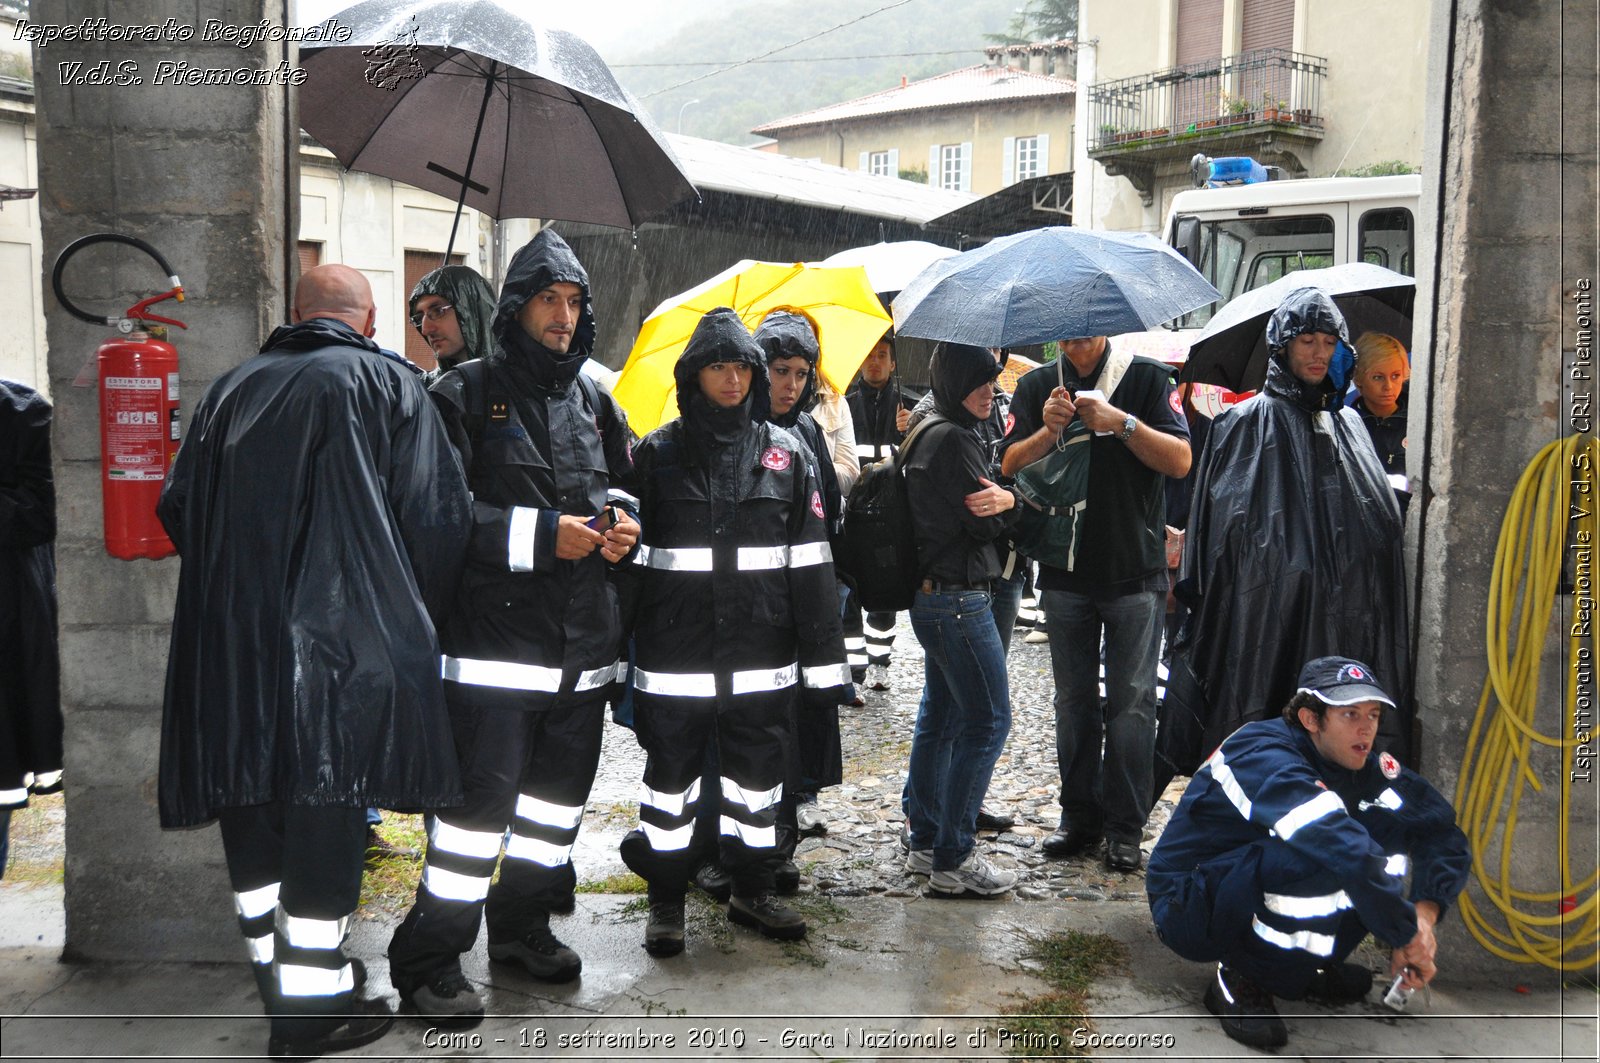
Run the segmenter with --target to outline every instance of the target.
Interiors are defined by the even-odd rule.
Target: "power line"
[[[896,0],[865,14],[841,23],[802,39],[770,50],[757,56],[730,65],[721,69],[708,72],[647,94],[644,98],[648,99],[662,94],[767,58],[778,53],[819,38],[848,26],[912,2],[912,0]]]
[[[716,60],[651,63],[608,63],[612,69],[637,68],[656,68],[718,65],[733,62],[738,65],[757,63],[777,63],[847,61],[870,59],[924,57],[967,53],[982,50],[977,48],[962,48],[936,51],[897,53],[883,53],[849,56],[815,56],[786,58],[746,60],[741,64],[737,61]]]

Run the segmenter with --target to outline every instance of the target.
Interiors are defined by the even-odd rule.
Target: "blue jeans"
[[[1062,779],[1062,826],[1087,833],[1103,833],[1111,840],[1139,844],[1152,801],[1156,675],[1164,613],[1164,596],[1152,590],[1106,596],[1047,589],[1041,593],[1052,663],[1058,768]],[[1098,690],[1102,631],[1105,646],[1106,700],[1103,707]]]
[[[1019,557],[1016,563],[1016,571],[1011,579],[997,579],[993,585],[992,611],[1003,652],[1009,653],[1009,645],[1019,609],[1026,579],[1025,561]]]
[[[913,850],[933,850],[933,870],[953,870],[965,860],[974,846],[977,815],[1010,728],[1011,714],[1005,659],[986,592],[918,593],[910,613],[914,633],[925,651],[925,684],[914,733],[904,799]]]

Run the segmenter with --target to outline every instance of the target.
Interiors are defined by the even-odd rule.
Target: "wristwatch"
[[[1135,431],[1138,423],[1137,419],[1132,415],[1127,415],[1123,423],[1122,429],[1117,437],[1119,441],[1125,442],[1131,438]]]

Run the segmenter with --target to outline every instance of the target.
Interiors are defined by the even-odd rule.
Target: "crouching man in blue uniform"
[[[1395,705],[1363,663],[1325,656],[1303,666],[1296,691],[1279,719],[1248,723],[1229,736],[1196,774],[1149,860],[1147,887],[1154,921],[1163,943],[1187,960],[1218,963],[1204,1000],[1230,1038],[1248,1045],[1273,1048],[1287,1043],[1287,1030],[1271,997],[1346,1005],[1364,998],[1373,984],[1370,970],[1343,961],[1369,931],[1393,947],[1389,974],[1405,972],[1406,986],[1420,988],[1436,975],[1434,926],[1463,887],[1470,863],[1466,840],[1455,824],[1453,810],[1433,786],[1389,755],[1372,749],[1382,711]],[[1410,872],[1409,901],[1403,886]]]

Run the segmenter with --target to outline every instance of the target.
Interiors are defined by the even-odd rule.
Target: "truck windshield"
[[[1269,284],[1292,270],[1333,266],[1334,219],[1326,215],[1295,216],[1232,218],[1199,222],[1199,271],[1223,294],[1223,301],[1192,312],[1177,321],[1178,328],[1203,327],[1223,304],[1246,291]]]

